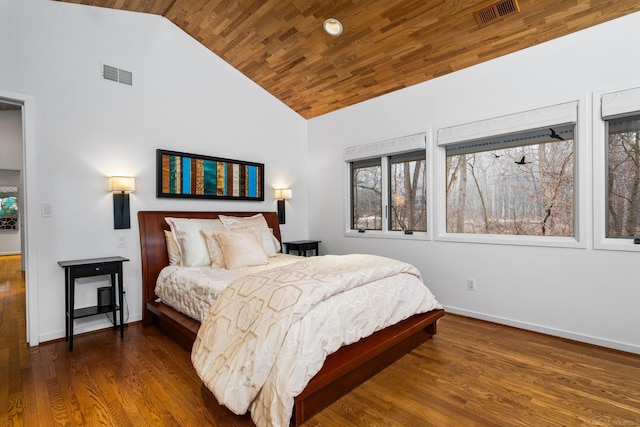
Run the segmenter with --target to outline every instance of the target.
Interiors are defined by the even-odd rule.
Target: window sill
[[[594,242],[594,248],[598,250],[624,251],[633,252],[640,252],[640,244],[634,244],[633,239],[627,238],[603,238],[598,242]]]
[[[444,233],[436,237],[436,241],[471,243],[494,244],[518,246],[556,247],[561,248],[577,248],[584,249],[587,245],[572,237],[555,237],[502,235],[476,234]]]
[[[372,238],[385,239],[408,240],[413,240],[424,241],[431,240],[430,236],[425,232],[413,232],[413,234],[408,235],[401,232],[385,232],[378,230],[368,230],[363,233],[353,230],[347,230],[344,234],[345,237],[351,237]]]

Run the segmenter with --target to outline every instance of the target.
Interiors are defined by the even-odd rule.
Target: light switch
[[[49,202],[44,202],[42,203],[41,204],[41,216],[44,217],[53,217],[53,203]]]

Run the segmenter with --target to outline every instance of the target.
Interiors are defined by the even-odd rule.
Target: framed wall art
[[[157,171],[157,197],[191,198],[264,201],[264,164],[171,151],[158,149],[156,153]]]

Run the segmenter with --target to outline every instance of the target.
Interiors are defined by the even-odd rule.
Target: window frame
[[[345,180],[345,199],[344,236],[349,237],[395,239],[410,240],[432,240],[431,231],[433,227],[430,223],[432,216],[432,209],[430,209],[430,198],[431,190],[429,186],[431,182],[429,173],[432,166],[430,160],[430,132],[421,132],[414,135],[346,148],[345,153]],[[403,231],[395,231],[390,229],[389,215],[391,207],[389,201],[391,187],[389,178],[390,168],[390,157],[416,151],[424,151],[425,157],[425,172],[426,210],[427,214],[426,223],[426,231],[415,231],[411,234],[407,234]],[[382,230],[366,230],[362,232],[356,229],[352,229],[352,215],[353,209],[351,204],[353,199],[352,172],[352,163],[373,158],[380,158],[381,162],[382,184]],[[402,140],[414,138],[423,138],[423,145],[417,148],[411,144],[403,146]],[[351,156],[349,152],[357,152]],[[394,143],[400,141],[399,145]]]
[[[640,114],[640,82],[622,86],[594,91],[592,95],[592,107],[593,165],[593,219],[594,249],[619,251],[640,252],[640,244],[634,244],[633,238],[616,238],[607,237],[608,222],[607,205],[608,200],[607,193],[608,155],[608,140],[606,120],[610,118]],[[603,105],[603,100],[608,97],[614,97],[618,95],[622,98],[614,109],[608,108]]]
[[[575,248],[586,248],[585,226],[587,222],[585,188],[587,170],[583,138],[584,109],[578,100],[570,100],[552,105],[541,106],[520,112],[457,125],[439,128],[437,132],[434,172],[436,189],[435,212],[435,241],[528,246]],[[574,170],[574,237],[487,234],[449,233],[446,227],[446,210],[447,206],[446,189],[446,146],[463,142],[546,127],[552,127],[571,123],[575,123],[574,140],[575,147]]]

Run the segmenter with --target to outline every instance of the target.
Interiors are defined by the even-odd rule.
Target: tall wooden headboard
[[[164,231],[170,229],[165,220],[166,217],[191,218],[216,219],[219,215],[240,216],[245,217],[254,215],[258,213],[262,213],[276,238],[281,242],[281,237],[278,219],[276,212],[212,212],[198,211],[194,212],[180,211],[138,211],[138,218],[141,249],[143,304],[143,323],[147,314],[146,303],[156,299],[155,288],[157,278],[161,270],[169,264]]]

